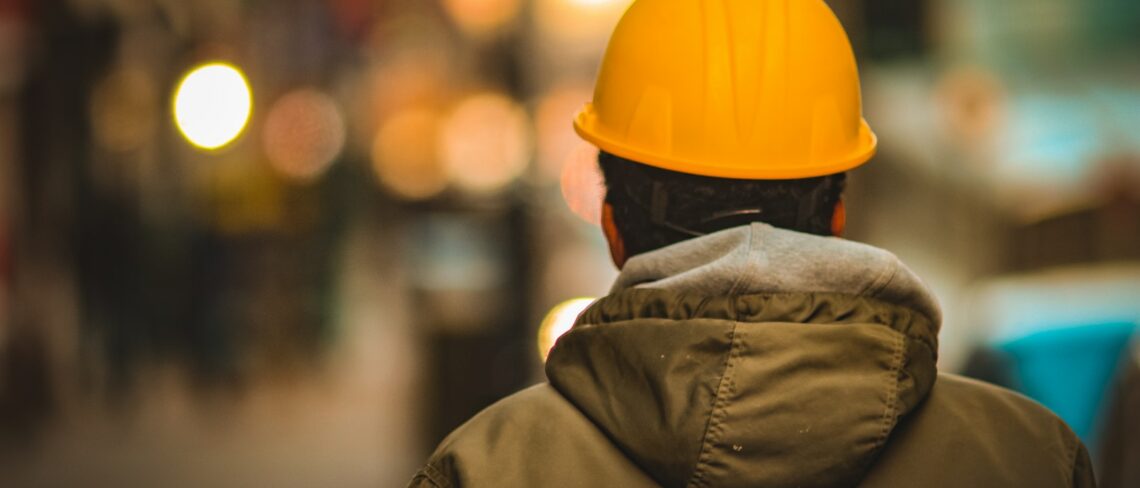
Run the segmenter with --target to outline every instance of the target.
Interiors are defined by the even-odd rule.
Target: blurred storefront
[[[542,379],[543,351],[590,298],[605,295],[615,274],[597,223],[600,186],[591,151],[572,133],[570,118],[590,97],[593,76],[611,29],[631,0],[0,0],[0,477],[6,486],[401,486],[440,437],[489,403]],[[1140,263],[1140,136],[1140,8],[1135,1],[1017,0],[879,0],[830,2],[852,34],[863,67],[867,117],[883,141],[879,159],[852,176],[850,237],[896,252],[934,287],[946,309],[940,367],[951,372],[969,367],[974,351],[1006,341],[1012,321],[1025,336],[1055,326],[1140,322],[1127,292],[1140,278],[1127,272]],[[1109,319],[1086,314],[1060,324],[1019,314],[1086,285],[1090,275],[1113,277],[1118,294],[1093,293],[1122,311]]]

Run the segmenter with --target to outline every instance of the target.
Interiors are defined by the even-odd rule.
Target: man
[[[877,140],[862,117],[857,67],[845,32],[822,0],[636,0],[617,27],[600,71],[595,99],[574,121],[579,134],[602,149],[599,161],[607,183],[603,227],[620,274],[611,294],[590,307],[551,352],[546,368],[549,384],[526,390],[487,409],[447,438],[412,482],[412,486],[449,487],[1065,487],[1094,485],[1086,450],[1064,423],[1035,403],[1007,391],[935,371],[940,308],[924,284],[889,252],[836,238],[844,230],[844,173],[871,159]]]

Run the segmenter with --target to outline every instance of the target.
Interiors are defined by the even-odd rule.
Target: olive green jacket
[[[415,487],[987,487],[1094,487],[1087,451],[1064,423],[1033,401],[999,388],[937,372],[935,367],[940,314],[936,301],[917,278],[888,252],[838,239],[812,237],[756,224],[689,241],[630,260],[610,295],[589,308],[553,350],[545,369],[550,383],[528,389],[485,410],[447,438],[409,485]]]

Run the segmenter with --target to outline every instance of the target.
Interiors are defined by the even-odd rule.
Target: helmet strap
[[[655,226],[667,229],[692,237],[702,237],[710,232],[700,231],[670,221],[668,216],[671,199],[666,184],[660,181],[653,181],[648,205],[629,186],[625,186],[625,193],[632,203],[649,213],[650,221]],[[832,187],[826,182],[815,187],[791,208],[795,209],[794,220],[797,229],[807,229],[819,210],[820,197]],[[743,208],[726,210],[714,213],[695,223],[698,228],[708,228],[709,224],[725,220],[752,217],[754,221],[759,217],[769,213],[770,209],[758,207],[747,207]],[[790,213],[793,209],[787,209]]]
[[[664,228],[693,237],[701,237],[709,234],[707,232],[697,231],[669,221],[668,217],[669,195],[664,183],[655,180],[652,187],[651,204],[647,206],[643,204],[627,189],[627,194],[633,203],[649,211],[652,225]],[[702,227],[715,222],[727,219],[749,216],[758,216],[764,214],[764,210],[760,208],[744,208],[717,212],[701,220],[697,224]]]

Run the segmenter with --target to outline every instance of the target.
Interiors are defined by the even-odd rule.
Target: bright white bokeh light
[[[176,123],[180,131],[191,144],[202,149],[211,150],[222,148],[239,137],[248,124],[252,109],[252,94],[245,76],[234,66],[223,63],[210,63],[193,69],[179,84],[174,99],[174,114]]]
[[[586,298],[579,298],[564,302],[554,307],[543,320],[540,326],[537,339],[540,356],[544,362],[559,338],[571,329],[580,315],[596,301],[596,299]]]

